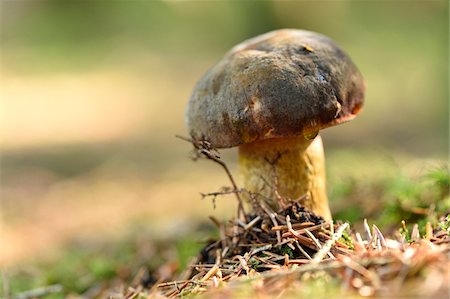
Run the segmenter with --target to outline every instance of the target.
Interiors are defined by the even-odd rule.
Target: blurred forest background
[[[72,237],[115,237],[135,224],[148,227],[152,236],[192,229],[191,219],[206,221],[206,215],[213,214],[222,219],[231,214],[235,204],[232,198],[218,199],[215,211],[210,201],[200,200],[199,192],[215,191],[229,182],[221,169],[209,162],[192,162],[189,158],[191,145],[174,137],[187,134],[184,125],[184,109],[194,83],[234,45],[248,38],[277,28],[300,28],[319,32],[331,37],[347,51],[363,74],[367,83],[366,105],[360,116],[352,122],[322,131],[327,158],[328,186],[333,209],[346,204],[346,188],[356,180],[363,181],[378,180],[407,169],[414,175],[428,165],[447,161],[449,128],[448,123],[448,1],[154,1],[2,1],[1,6],[1,224],[1,248],[0,263],[14,264],[30,256],[42,257]],[[237,177],[236,150],[224,150],[224,158]],[[373,206],[378,204],[376,195],[365,194],[361,193]],[[356,203],[359,213],[365,214],[364,205]]]

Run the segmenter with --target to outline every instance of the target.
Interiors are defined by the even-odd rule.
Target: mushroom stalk
[[[281,197],[294,201],[299,200],[303,206],[328,220],[331,220],[331,213],[329,207],[326,191],[325,180],[325,166],[323,149],[321,137],[318,136],[312,140],[307,140],[301,134],[300,136],[281,138],[274,138],[250,143],[239,146],[239,164],[244,186],[248,191],[260,194],[266,198],[271,206],[275,207],[277,199],[275,192],[276,189]]]

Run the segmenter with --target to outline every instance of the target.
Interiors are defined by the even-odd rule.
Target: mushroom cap
[[[360,110],[363,104],[365,87],[362,76],[347,54],[336,45],[330,38],[314,32],[291,29],[284,29],[270,32],[242,42],[233,48],[197,82],[187,106],[186,116],[187,126],[192,138],[199,140],[207,140],[216,148],[231,147],[265,139],[300,135],[313,136],[321,129],[353,119]]]

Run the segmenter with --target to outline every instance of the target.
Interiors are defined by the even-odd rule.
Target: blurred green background
[[[188,159],[191,145],[175,138],[176,134],[186,135],[184,124],[184,108],[194,84],[229,48],[245,39],[277,28],[300,28],[319,32],[331,37],[347,51],[363,74],[367,83],[366,105],[360,116],[351,123],[325,130],[322,134],[328,162],[329,191],[334,209],[350,204],[341,202],[353,180],[368,181],[389,178],[403,168],[416,174],[423,166],[422,161],[446,161],[448,152],[448,21],[449,1],[128,1],[1,1],[1,8],[1,156],[2,233],[5,238],[2,261],[13,263],[27,256],[39,254],[75,235],[115,234],[134,221],[178,231],[184,218],[204,218],[212,212],[222,217],[233,212],[234,200],[218,199],[218,207],[214,212],[209,201],[200,201],[199,192],[214,191],[229,182],[220,169],[206,162],[194,163]],[[234,150],[225,150],[225,158],[237,176]],[[372,206],[377,204],[377,195],[371,194]]]

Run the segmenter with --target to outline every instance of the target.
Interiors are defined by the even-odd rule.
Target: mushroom
[[[251,192],[261,194],[274,208],[279,197],[299,201],[303,206],[326,219],[332,220],[326,193],[324,157],[321,138],[318,134],[319,130],[351,120],[362,108],[364,97],[364,82],[362,76],[347,54],[336,45],[330,38],[314,32],[291,29],[284,29],[270,32],[245,41],[233,48],[198,81],[188,102],[186,114],[187,127],[194,140],[208,140],[214,148],[226,148],[239,146],[239,162],[244,188]]]

